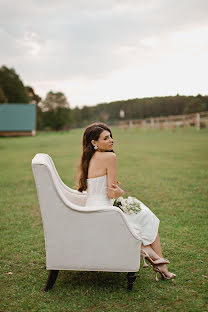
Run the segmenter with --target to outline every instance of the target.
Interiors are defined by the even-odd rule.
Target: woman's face
[[[110,135],[110,132],[106,130],[104,130],[100,135],[98,140],[97,141],[93,140],[90,142],[94,145],[92,146],[96,146],[98,147],[98,151],[103,152],[107,151],[111,151],[113,148],[113,140]]]

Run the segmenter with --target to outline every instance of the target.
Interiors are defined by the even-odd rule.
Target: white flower
[[[129,214],[134,213],[138,213],[140,210],[141,212],[140,201],[138,200],[134,197],[129,196],[128,198],[119,197],[115,202],[115,205],[120,208],[123,212],[129,215]]]
[[[129,196],[128,196],[127,200],[128,204],[133,204],[134,202],[134,198]]]

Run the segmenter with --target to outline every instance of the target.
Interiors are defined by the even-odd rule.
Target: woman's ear
[[[94,147],[96,145],[96,141],[95,140],[91,140],[91,143]]]

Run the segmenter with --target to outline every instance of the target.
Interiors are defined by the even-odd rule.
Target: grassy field
[[[208,129],[203,129],[198,132],[191,128],[185,131],[178,129],[173,133],[169,131],[159,131],[112,128],[118,162],[118,178],[127,195],[135,196],[144,202],[160,219],[160,227],[159,231],[163,248],[163,256],[168,258],[171,262],[169,266],[170,271],[176,273],[177,277],[173,280],[156,282],[151,268],[143,269],[142,265],[131,293],[126,292],[126,273],[94,272],[61,271],[52,291],[43,294],[42,289],[47,279],[48,273],[45,269],[45,255],[44,238],[41,218],[34,180],[31,168],[31,161],[36,153],[48,153],[53,159],[60,176],[67,185],[73,188],[75,171],[80,155],[83,129],[75,129],[67,133],[38,133],[35,137],[5,138],[0,138],[0,193],[1,231],[1,270],[0,311],[38,311],[77,311],[81,312],[94,311],[144,311],[207,311],[206,287],[208,278],[207,265],[207,246],[208,166]]]

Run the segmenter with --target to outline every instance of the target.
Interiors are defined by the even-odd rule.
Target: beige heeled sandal
[[[156,281],[159,281],[157,274],[159,273],[160,274],[162,279],[166,279],[169,280],[177,276],[176,275],[176,274],[169,272],[169,273],[173,275],[169,276],[166,276],[164,272],[158,267],[157,266],[153,266],[153,270],[156,272],[156,276],[155,277]]]
[[[148,265],[145,260],[146,258],[151,264],[152,265],[167,264],[169,264],[170,263],[168,259],[162,257],[156,260],[153,260],[145,250],[141,249],[141,255],[143,259],[143,268],[149,267],[148,266]]]

